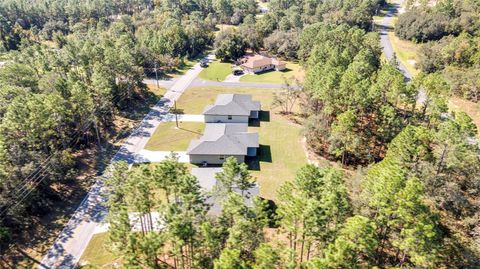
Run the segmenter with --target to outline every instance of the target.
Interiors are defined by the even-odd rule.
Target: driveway
[[[210,209],[208,214],[215,216],[220,215],[222,209],[221,202],[212,192],[216,183],[215,175],[223,170],[221,167],[197,167],[192,169],[191,174],[195,176],[198,180],[199,184],[209,197],[206,202],[211,205]],[[257,184],[256,186],[248,190],[248,196],[244,197],[244,201],[245,205],[249,206],[253,206],[253,197],[258,196],[259,192],[259,188]],[[234,192],[240,193],[240,191],[234,188]]]
[[[138,212],[130,212],[128,213],[129,217],[130,225],[131,226],[133,231],[135,231],[139,232],[142,230],[141,225],[140,216],[142,215]],[[159,231],[164,228],[165,224],[163,219],[159,213],[160,212],[151,212],[153,230],[155,231]],[[109,224],[107,223],[103,223],[101,224],[96,226],[94,233],[95,234],[107,232],[109,229]]]
[[[172,79],[162,80],[158,80],[158,85],[161,87],[168,89],[174,85],[177,79],[178,78],[174,78]],[[157,85],[157,81],[154,79],[145,79],[144,78],[143,83],[151,85]]]
[[[178,121],[183,122],[204,122],[205,120],[205,119],[204,115],[198,114],[178,114],[177,117],[178,117]],[[176,121],[175,116],[175,114],[171,113],[166,116],[167,120],[167,121],[174,122]]]
[[[186,151],[152,151],[143,149],[138,153],[135,156],[135,163],[161,162],[171,155],[171,153],[176,153],[179,158],[179,162],[184,163],[188,163],[190,160],[189,156],[187,155]]]
[[[103,205],[107,198],[104,186],[104,180],[110,176],[113,163],[120,161],[125,161],[131,165],[134,161],[136,156],[144,147],[159,124],[166,121],[170,110],[174,103],[189,86],[202,70],[198,62],[182,76],[177,79],[157,104],[151,108],[149,112],[144,118],[136,130],[132,133],[112,159],[110,165],[105,171],[103,175],[99,177],[85,198],[80,204],[56,240],[51,248],[44,257],[38,267],[44,269],[63,268],[70,269],[75,267],[94,233],[96,226],[103,222],[107,212],[107,208]],[[213,55],[209,55],[208,58],[213,58]]]
[[[237,76],[233,74],[229,74],[225,79],[223,82],[240,82],[240,77],[242,76]]]
[[[191,87],[239,87],[250,88],[271,89],[278,89],[283,87],[286,85],[279,83],[280,84],[262,83],[240,82],[226,82],[224,81],[220,82],[214,81],[210,81],[199,79],[198,78],[193,81]]]

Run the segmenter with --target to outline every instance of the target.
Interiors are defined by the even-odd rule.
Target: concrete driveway
[[[261,83],[243,82],[237,82],[229,81],[231,82],[219,81],[212,81],[204,80],[197,78],[192,82],[191,87],[246,87],[250,88],[267,89],[280,89],[284,87],[286,86],[283,84]]]
[[[238,76],[231,74],[229,74],[225,79],[223,82],[240,82],[240,77],[242,76]]]
[[[138,212],[129,212],[128,215],[129,216],[130,226],[132,227],[132,231],[134,231],[138,232],[142,231],[140,218],[142,214]],[[162,230],[165,226],[165,222],[159,212],[151,212],[150,214],[152,218],[153,230],[154,231],[158,231]],[[107,232],[109,231],[109,224],[107,223],[103,223],[101,224],[96,226],[94,233],[95,234]],[[143,217],[144,221],[145,219],[145,214]]]
[[[153,151],[142,149],[135,157],[135,163],[161,162],[171,155],[172,151]],[[190,161],[189,157],[186,152],[187,151],[174,151],[173,153],[175,153],[179,158],[179,162],[183,163],[187,163]]]
[[[204,115],[198,114],[178,114],[178,121],[185,122],[204,122],[205,120],[205,119]],[[174,122],[175,122],[175,114],[171,113],[166,116],[167,120],[167,121]]]
[[[193,175],[198,179],[199,184],[208,196],[207,203],[211,205],[211,207],[208,213],[211,215],[216,216],[220,215],[222,208],[222,201],[212,193],[217,182],[215,178],[215,175],[223,170],[221,167],[195,167],[197,168],[192,168],[191,173]],[[244,197],[244,201],[245,205],[249,206],[253,206],[253,198],[259,195],[259,189],[258,184],[248,191],[248,197]],[[240,191],[234,188],[234,192],[240,193]]]

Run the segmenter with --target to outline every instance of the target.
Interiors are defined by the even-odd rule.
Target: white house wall
[[[205,115],[205,122],[208,123],[248,123],[249,117],[247,116],[232,116],[232,119],[230,120],[229,121],[228,116],[214,115]]]
[[[209,164],[223,164],[223,163],[228,156],[220,155],[190,155],[190,162],[196,164],[201,164],[205,162]],[[245,156],[241,155],[233,155],[235,156],[232,156],[236,158],[238,163],[243,163],[245,159]]]

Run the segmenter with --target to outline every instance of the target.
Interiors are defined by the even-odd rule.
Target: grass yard
[[[282,116],[275,114],[270,114],[270,122],[261,122],[261,127],[249,127],[250,131],[258,132],[260,140],[259,170],[253,170],[252,174],[256,179],[260,187],[260,196],[267,199],[276,200],[277,191],[280,186],[285,182],[293,179],[297,170],[302,166],[307,163],[306,156],[301,144],[301,126],[292,123]]]
[[[184,62],[179,64],[174,70],[165,74],[163,74],[163,77],[170,78],[174,77],[172,78],[178,77],[183,75],[190,69],[198,62],[205,57],[205,54],[200,54],[195,57],[196,58],[190,59],[187,58],[189,57],[184,57],[183,61]]]
[[[175,122],[166,122],[159,125],[152,136],[146,144],[145,149],[155,151],[185,151],[188,147],[191,140],[199,137],[203,132],[205,124],[202,122],[179,122],[179,127],[177,130]]]
[[[160,87],[158,88],[156,84],[146,84],[149,91],[150,92],[156,97],[159,99],[166,93],[166,89],[162,87]]]
[[[268,2],[265,2],[259,1],[258,0],[256,1],[259,7],[268,8]]]
[[[454,111],[460,111],[464,112],[470,116],[473,120],[473,121],[476,125],[478,130],[480,130],[480,104],[460,98],[461,97],[459,97],[454,96],[449,99],[449,108]],[[480,138],[480,134],[478,131],[477,133],[477,137]]]
[[[259,132],[261,148],[259,150],[260,154],[258,166],[260,170],[256,169],[252,169],[252,174],[257,180],[260,186],[260,195],[265,198],[275,200],[277,189],[283,182],[293,179],[296,171],[307,162],[305,153],[301,144],[301,126],[293,123],[283,116],[279,114],[277,109],[272,109],[271,105],[275,89],[230,88],[214,87],[198,87],[191,88],[184,93],[177,102],[177,108],[182,109],[184,113],[193,114],[201,113],[206,105],[211,104],[215,101],[217,95],[221,93],[239,93],[252,94],[254,100],[259,100],[262,104],[262,110],[269,113],[263,113],[262,118],[267,118],[268,120],[260,122],[260,127],[250,127],[251,131],[255,131]]]
[[[82,256],[80,260],[80,265],[84,266],[86,265],[90,265],[96,268],[118,268],[114,266],[119,260],[119,258],[112,254],[108,249],[108,244],[109,232],[95,234],[90,241]]]
[[[242,82],[268,83],[283,83],[285,80],[292,81],[295,79],[297,79],[303,82],[304,74],[303,70],[299,64],[295,63],[287,62],[286,70],[282,71],[270,71],[259,74],[247,74],[241,77],[240,80]]]
[[[417,52],[419,45],[407,40],[402,40],[396,36],[394,32],[389,32],[388,34],[394,51],[396,55],[398,60],[402,63],[413,76],[417,75],[420,71],[414,67],[417,60]]]
[[[223,24],[218,24],[215,26],[216,30],[214,33],[215,37],[216,36],[222,31],[224,31],[228,29],[236,29],[239,27],[235,25]]]
[[[218,61],[220,60],[216,60],[212,62],[211,62],[207,68],[203,69],[199,75],[199,79],[200,78],[204,80],[219,81],[223,81],[232,72],[231,63],[225,63]]]
[[[184,62],[177,67],[176,67],[174,72],[168,74],[169,76],[174,77],[182,76],[183,75],[199,61],[199,59],[203,58],[203,56],[200,56],[195,59],[189,59],[185,57]]]

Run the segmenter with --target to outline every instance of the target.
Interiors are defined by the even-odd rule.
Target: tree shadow
[[[265,203],[264,211],[266,214],[268,221],[268,227],[271,228],[278,228],[279,226],[277,222],[277,212],[276,212],[278,207],[277,207],[276,203],[272,200],[259,197],[261,201]]]
[[[177,108],[176,109],[172,107],[170,110],[170,113],[177,114],[185,114],[184,111],[184,110],[185,109]]]
[[[288,68],[286,68],[282,70],[277,71],[279,72],[286,73],[292,71],[292,69]],[[273,69],[272,71],[274,71]]]
[[[17,247],[17,251],[25,258],[30,262],[32,262],[34,264],[41,265],[43,268],[43,266],[40,261],[31,256],[26,252],[21,249],[22,248]]]
[[[387,31],[383,32],[383,31],[378,34],[382,35],[388,35],[389,32],[393,32],[394,31],[394,27],[390,26],[384,26],[380,24],[375,23],[375,25],[374,23],[376,29],[383,29]]]
[[[178,129],[189,132],[199,135],[202,135],[202,133],[197,131],[184,128],[183,128],[179,125]]]

